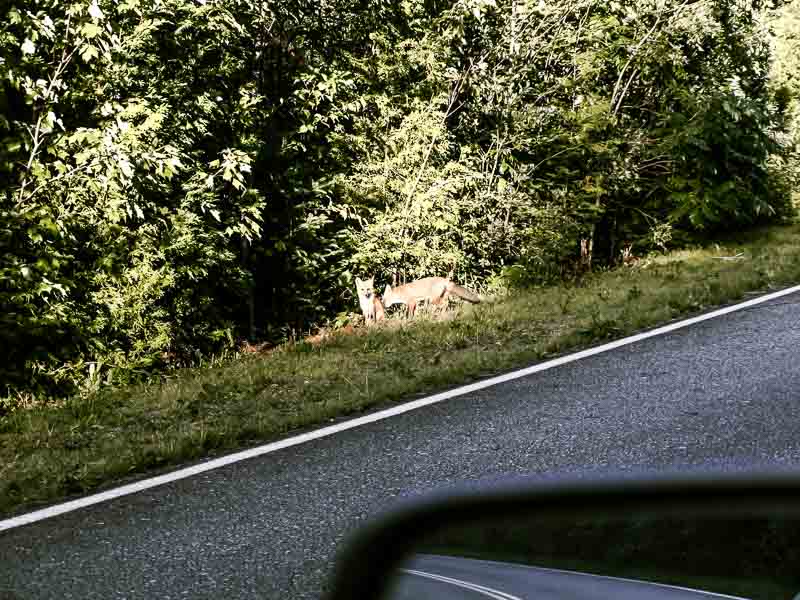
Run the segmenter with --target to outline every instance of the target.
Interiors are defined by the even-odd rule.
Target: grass
[[[329,421],[520,366],[570,350],[620,336],[742,298],[747,292],[767,290],[800,282],[800,225],[769,228],[732,236],[704,249],[684,250],[642,261],[637,265],[593,274],[577,286],[566,284],[521,292],[510,298],[467,308],[453,320],[410,322],[398,328],[378,328],[349,335],[335,335],[319,345],[300,343],[286,346],[266,355],[255,355],[212,368],[186,371],[166,383],[103,391],[91,397],[66,400],[56,405],[18,410],[0,419],[0,513],[10,513],[78,493],[85,493],[121,479],[287,435],[294,430],[324,424]],[[720,260],[715,256],[731,256],[744,253],[739,260]]]

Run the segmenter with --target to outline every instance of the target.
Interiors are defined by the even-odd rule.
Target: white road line
[[[410,569],[401,569],[401,572],[428,578],[471,590],[485,595],[495,600],[523,600],[520,598],[501,591],[477,584],[441,575]]]
[[[708,596],[712,598],[723,598],[729,600],[749,600],[745,598],[719,593],[674,585],[670,584],[658,583],[645,580],[639,580],[612,576],[602,575],[550,568],[540,567],[528,567],[532,569],[559,573],[599,578],[610,580],[641,584],[689,592]]]
[[[582,576],[629,583],[673,589],[710,596],[712,598],[723,598],[727,600],[749,600],[745,598],[721,593],[650,581],[589,573],[562,569],[543,567],[518,563],[511,563],[486,559],[479,559],[465,558],[454,556],[417,554],[416,557],[430,557],[436,559],[444,559],[455,562],[463,567],[465,562],[474,563],[480,563],[502,567],[506,569],[512,568],[525,571],[543,571],[561,574]]]
[[[387,409],[285,439],[232,454],[171,472],[163,475],[145,479],[126,485],[0,521],[0,531],[7,530],[169,483],[270,453],[332,435],[336,433],[379,421],[453,398],[544,371],[653,337],[661,335],[711,319],[767,302],[800,291],[800,285],[765,295],[737,304],[588,349],[560,357],[525,368],[412,401]]]

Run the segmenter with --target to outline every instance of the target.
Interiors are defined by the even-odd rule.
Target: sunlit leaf
[[[91,45],[87,44],[83,46],[83,47],[80,53],[81,58],[87,63],[91,62],[95,58],[99,55],[97,48]]]
[[[93,0],[88,10],[89,14],[93,20],[97,21],[103,19],[104,17],[103,13],[95,0]]]
[[[131,164],[127,160],[123,159],[119,163],[120,170],[121,170],[124,176],[130,178],[133,174],[133,170]]]

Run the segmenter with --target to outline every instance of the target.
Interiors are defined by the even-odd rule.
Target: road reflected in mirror
[[[534,600],[565,599],[710,600],[733,597],[757,600],[792,600],[800,597],[800,518],[796,515],[724,515],[667,516],[650,514],[624,517],[538,518],[476,518],[474,522],[448,527],[427,536],[399,568],[383,600]]]

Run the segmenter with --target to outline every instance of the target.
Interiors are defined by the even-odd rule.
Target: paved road
[[[199,476],[0,534],[0,598],[57,599],[318,598],[338,542],[365,518],[398,497],[414,495],[436,487],[466,480],[490,480],[510,474],[588,473],[605,470],[702,466],[736,469],[755,463],[787,466],[800,458],[800,294],[779,300],[465,396]]]
[[[732,600],[732,596],[636,581],[594,576],[585,574],[532,567],[500,562],[460,558],[451,556],[419,555],[404,566],[403,573],[385,600],[520,600],[533,599],[572,600],[593,600],[604,599],[627,600]]]

